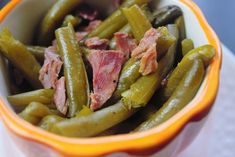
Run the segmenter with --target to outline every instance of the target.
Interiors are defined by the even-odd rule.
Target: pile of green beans
[[[88,21],[79,16],[76,12],[79,7],[84,2],[81,0],[58,0],[50,9],[42,20],[37,34],[37,45],[25,45],[14,38],[8,29],[4,29],[0,35],[0,54],[4,56],[9,62],[9,69],[15,69],[22,74],[22,79],[28,81],[33,91],[28,91],[27,88],[16,91],[21,91],[19,94],[8,96],[8,100],[20,117],[31,124],[53,133],[64,136],[73,137],[84,137],[105,136],[120,133],[124,133],[144,131],[157,126],[166,121],[183,109],[196,95],[206,74],[206,69],[210,64],[215,54],[215,49],[210,45],[203,45],[195,48],[195,46],[192,39],[187,38],[183,13],[179,7],[173,5],[164,7],[157,10],[151,10],[148,6],[149,0],[126,0],[110,15],[103,20],[100,25],[90,32],[79,43],[76,38],[76,31],[84,31],[84,27],[87,26]],[[90,110],[90,94],[92,91],[92,72],[88,57],[94,51],[85,46],[84,41],[95,36],[101,39],[110,39],[108,50],[116,50],[116,41],[113,35],[117,32],[121,32],[127,34],[139,44],[147,31],[152,28],[155,28],[159,36],[156,41],[157,60],[158,64],[157,70],[149,75],[143,76],[139,71],[141,64],[141,60],[133,58],[127,59],[123,65],[119,75],[117,86],[111,97],[100,110],[94,111]],[[68,110],[65,115],[59,111],[54,101],[57,90],[52,88],[48,89],[43,89],[39,77],[40,70],[45,59],[46,46],[50,45],[51,42],[56,48],[57,54],[63,63],[63,67],[58,75],[58,79],[64,75],[65,81],[66,105],[68,105]]]

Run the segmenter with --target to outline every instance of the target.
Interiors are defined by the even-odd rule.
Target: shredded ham
[[[100,39],[97,37],[92,37],[94,38],[90,38],[85,41],[85,44],[88,48],[93,49],[103,50],[107,49],[109,41],[110,40],[104,39]]]
[[[89,33],[84,31],[80,31],[75,33],[76,39],[78,42],[82,40],[82,39]]]
[[[93,72],[93,94],[92,92],[90,96],[91,98],[91,103],[90,107],[92,110],[96,110],[102,107],[102,106],[112,95],[116,87],[119,75],[122,65],[124,61],[124,56],[122,52],[115,50],[92,50],[89,56],[88,55],[88,59],[92,66]]]
[[[56,53],[56,47],[54,46],[49,46],[45,51],[45,58],[44,63],[42,67],[39,72],[39,79],[45,88],[55,88],[55,84],[57,80],[57,78],[60,72],[63,62],[61,60],[59,55],[57,54]]]
[[[146,52],[141,59],[139,72],[143,75],[145,76],[146,75],[151,74],[151,73],[156,71],[158,66],[157,60],[156,59],[157,57],[156,44],[154,44],[149,47],[149,48]]]
[[[93,20],[95,21],[91,21],[88,26],[84,28],[80,31],[76,32],[76,38],[78,42],[82,40],[82,38],[83,40],[85,36],[89,34],[88,33],[94,30],[101,22],[100,20]]]
[[[157,31],[156,29],[152,28],[146,32],[144,36],[141,40],[139,44],[132,52],[131,57],[135,58],[136,59],[140,59],[140,67],[139,72],[143,75],[147,75],[152,73],[156,71],[157,69],[157,64],[158,66],[157,59],[156,42],[160,35]]]
[[[102,21],[100,20],[93,20],[95,21],[91,21],[88,26],[84,28],[84,31],[89,32],[91,32],[92,31],[100,25]]]
[[[67,102],[66,98],[67,100],[66,95],[65,81],[65,77],[61,77],[60,79],[56,81],[55,86],[54,101],[55,104],[58,111],[59,110],[62,114],[66,115],[68,108],[68,100]]]
[[[129,59],[130,54],[137,46],[136,42],[127,34],[120,32],[115,33],[114,35],[116,42],[117,49],[123,52],[126,59],[126,60]]]

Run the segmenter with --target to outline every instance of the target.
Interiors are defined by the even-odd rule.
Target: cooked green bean
[[[25,107],[32,102],[37,102],[45,104],[51,104],[53,99],[54,90],[50,89],[39,89],[41,90],[32,91],[15,95],[9,96],[8,97],[8,101],[15,107]]]
[[[131,27],[131,30],[136,40],[139,41],[142,39],[146,31],[150,29],[152,27],[150,22],[147,17],[138,5],[133,5],[132,7],[128,8],[123,8],[122,11]],[[141,24],[140,22],[141,20]]]
[[[46,48],[45,47],[37,46],[27,46],[27,50],[32,54],[33,54],[33,55],[39,62],[43,62],[44,60],[44,53]]]
[[[38,102],[32,102],[18,115],[21,117],[25,120],[32,124],[36,125],[37,124],[41,121],[42,118],[48,115],[53,114],[48,107]]]
[[[72,25],[74,28],[79,25],[80,22],[81,24],[81,18],[71,15],[67,15],[64,19],[62,26],[64,27],[68,26],[69,23],[72,24]]]
[[[114,33],[118,31],[121,28],[127,23],[126,19],[122,14],[122,13],[119,9],[123,8],[132,6],[132,5],[136,4],[141,6],[143,4],[148,3],[149,0],[125,0],[120,7],[121,8],[118,9],[114,12],[107,18],[93,31],[88,35],[89,38],[92,37],[106,38],[108,39],[112,37]]]
[[[111,100],[114,102],[120,99],[121,97],[121,93],[125,91],[130,88],[130,86],[142,75],[139,73],[140,61],[135,61],[135,60],[131,58],[125,64],[121,72],[117,87],[117,88],[112,97]],[[161,27],[157,29],[160,34],[161,34],[159,39],[157,41],[157,46],[158,56],[159,58],[164,55],[171,45],[176,42],[176,38],[168,32],[167,28],[165,27]]]
[[[56,37],[60,54],[64,63],[64,74],[66,81],[66,90],[69,102],[69,110],[68,114],[71,118],[72,117],[76,114],[76,112],[81,110],[83,105],[88,105],[89,95],[88,97],[89,91],[89,86],[86,72],[84,63],[83,62],[81,54],[82,53],[80,48],[75,38],[74,30],[73,29],[71,25],[67,27],[59,28],[56,32]]]
[[[54,32],[59,25],[63,23],[62,22],[65,16],[75,9],[82,1],[83,0],[58,0],[47,13],[45,17],[44,17],[42,21],[39,29],[38,40],[38,44],[41,45],[49,45],[51,41],[52,41],[54,36]]]
[[[108,107],[95,112],[89,115],[81,117],[77,117],[62,121],[54,124],[53,128],[50,130],[53,132],[62,135],[72,137],[85,137],[92,136],[96,135],[113,126],[117,124],[130,117],[136,110],[137,109],[128,109],[127,106],[120,101],[120,102]]]
[[[161,26],[164,26],[168,24],[173,23],[175,19],[181,15],[182,15],[182,11],[181,10],[178,6],[172,5],[168,6],[162,8],[158,10],[153,13],[154,20],[153,21],[153,25],[156,29],[157,28]]]
[[[147,130],[156,126],[164,122],[170,118],[178,112],[186,105],[191,101],[196,94],[200,86],[204,76],[205,72],[203,63],[200,59],[196,59],[195,61],[194,59],[192,66],[179,83],[178,87],[175,90],[172,95],[168,100],[161,108],[161,109],[156,112],[150,119],[142,123],[135,131],[142,131]]]
[[[193,60],[197,59],[201,59],[204,63],[206,67],[207,66],[215,54],[215,50],[212,46],[208,45],[203,45],[205,46],[202,46],[192,50],[186,54],[182,60],[177,66],[170,76],[165,87],[163,89],[161,95],[161,99],[164,101],[168,99],[172,94],[178,85],[180,81],[191,66]]]
[[[153,19],[153,17],[147,5],[145,3],[142,7],[141,5],[141,8],[144,13],[151,22]],[[130,23],[128,23],[119,30],[117,31],[120,32],[127,34],[132,35],[131,26],[128,24]],[[116,47],[116,42],[114,37],[110,40],[109,45],[111,49],[115,49]]]
[[[192,40],[190,39],[185,39],[181,42],[182,52],[183,57],[184,56],[193,49],[194,49],[194,44]]]
[[[177,24],[180,33],[179,38],[179,40],[180,42],[186,38],[186,32],[184,18],[185,17],[182,16],[178,17],[175,21],[176,26]]]
[[[41,67],[32,54],[27,50],[26,46],[17,40],[15,40],[9,30],[5,28],[0,35],[0,53],[8,59],[14,66],[16,68],[21,72],[22,72],[22,75],[29,81],[32,86],[36,88],[40,88],[41,86],[41,84],[38,78],[39,78],[39,71]]]
[[[59,122],[65,119],[65,118],[62,117],[57,115],[48,115],[44,117],[41,121],[38,126],[45,130],[46,130],[50,131],[55,123]]]
[[[160,60],[157,71],[155,73],[145,76],[140,77],[135,83],[130,86],[130,89],[121,94],[124,102],[132,107],[142,107],[146,105],[147,103],[151,98],[155,92],[160,86],[161,82],[168,73],[172,68],[175,60],[175,56],[176,52],[177,43],[175,40],[175,43],[169,49],[166,55]],[[178,29],[176,25],[168,25],[169,29],[169,30],[173,31],[171,32],[178,40]]]

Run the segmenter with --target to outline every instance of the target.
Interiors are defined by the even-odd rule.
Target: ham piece
[[[84,28],[84,31],[89,32],[91,32],[92,31],[100,25],[102,21],[100,20],[93,20],[95,21],[91,21],[88,26]]]
[[[54,103],[56,106],[57,110],[59,110],[62,114],[66,115],[68,108],[68,101],[66,101],[67,97],[66,99],[66,92],[65,81],[65,77],[61,77],[60,79],[56,81],[55,86],[55,91],[53,99],[54,97]]]
[[[44,63],[42,67],[39,72],[39,79],[45,88],[55,88],[55,84],[57,80],[59,74],[63,63],[60,58],[60,57],[56,52],[56,47],[54,46],[49,46],[45,51],[45,58]]]
[[[107,49],[109,41],[110,40],[104,39],[100,39],[97,37],[92,37],[94,38],[90,38],[85,41],[85,44],[88,48],[93,49],[103,50]]]
[[[112,95],[116,87],[119,75],[122,65],[124,61],[124,56],[122,52],[115,50],[92,50],[89,56],[88,55],[88,59],[92,66],[93,72],[93,94],[92,92],[90,96],[91,98],[91,103],[90,107],[92,110],[96,110],[102,107],[102,106]]]
[[[137,46],[137,45],[134,40],[135,39],[133,39],[127,34],[120,32],[118,32],[114,34],[115,39],[116,41],[116,45],[117,49],[123,52],[126,60],[129,59],[130,54]]]
[[[157,31],[156,29],[152,28],[146,32],[144,36],[141,40],[139,44],[132,52],[131,57],[135,58],[136,59],[140,59],[141,63],[140,62],[140,67],[139,72],[143,75],[147,75],[152,73],[156,71],[158,63],[157,62],[157,58],[156,43],[160,35]]]

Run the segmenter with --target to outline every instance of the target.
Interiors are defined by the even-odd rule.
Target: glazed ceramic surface
[[[203,83],[195,98],[183,109],[169,120],[160,126],[141,133],[129,134],[106,137],[91,138],[87,139],[61,137],[47,132],[31,125],[17,117],[5,97],[9,95],[7,73],[6,66],[3,59],[0,57],[0,111],[3,121],[11,136],[20,148],[29,156],[86,156],[109,155],[113,155],[117,153],[120,155],[146,155],[155,154],[155,156],[173,156],[182,150],[194,139],[207,117],[207,114],[212,106],[217,94],[219,79],[219,74],[221,62],[221,50],[219,40],[204,18],[198,7],[190,0],[161,0],[150,5],[155,8],[171,4],[178,5],[183,10],[186,27],[187,37],[193,39],[196,47],[205,44],[211,44],[216,47],[217,52],[216,57],[208,69]],[[25,43],[31,43],[35,28],[39,25],[39,21],[54,2],[56,0],[12,0],[0,13],[0,30],[7,26],[16,38]],[[105,0],[107,3],[97,3],[101,10],[103,6],[98,4],[106,4],[111,1]],[[90,3],[99,2],[89,0]],[[107,12],[111,11],[108,8]]]

